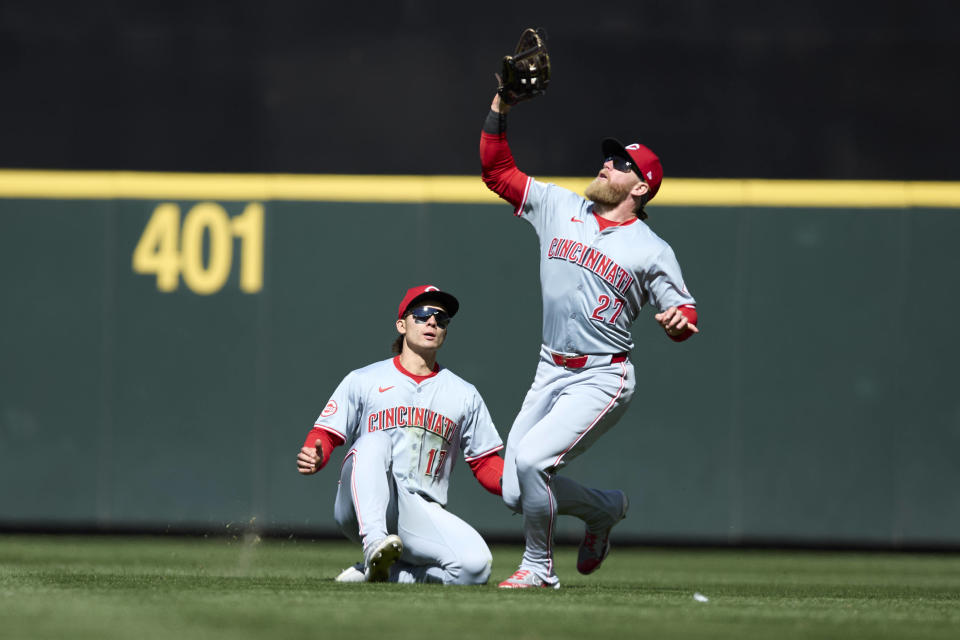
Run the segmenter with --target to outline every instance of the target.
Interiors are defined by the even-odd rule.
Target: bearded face
[[[617,206],[629,196],[632,185],[616,185],[611,180],[607,180],[596,177],[587,187],[584,193],[587,199],[604,206],[612,208]]]

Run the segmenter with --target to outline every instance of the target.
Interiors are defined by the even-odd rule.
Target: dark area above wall
[[[536,1],[515,6],[413,0],[340,5],[276,1],[220,3],[207,0],[124,3],[7,0],[0,5],[0,114],[3,122],[0,167],[225,172],[472,174],[480,171],[476,145],[500,58],[512,49],[523,26],[546,27],[555,71],[548,96],[520,106],[511,116],[511,139],[519,167],[534,175],[586,175],[595,172],[602,136],[643,142],[660,153],[668,176],[853,179],[957,180],[960,101],[956,71],[960,56],[960,3],[882,0],[868,4],[817,0],[805,3],[667,1],[593,5]]]

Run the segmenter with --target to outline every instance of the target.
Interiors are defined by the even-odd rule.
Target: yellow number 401
[[[263,205],[251,202],[240,215],[231,220],[221,205],[211,202],[201,202],[192,207],[185,217],[181,230],[179,206],[172,203],[163,203],[156,207],[133,252],[132,263],[134,272],[144,274],[156,274],[158,291],[171,292],[178,288],[180,274],[191,291],[201,295],[209,295],[217,292],[224,286],[231,270],[234,236],[241,238],[240,289],[247,293],[256,293],[262,289],[263,277]],[[209,233],[208,261],[204,265],[203,242],[205,233]]]

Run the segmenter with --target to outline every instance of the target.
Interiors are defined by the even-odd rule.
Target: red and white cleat
[[[599,530],[591,531],[588,527],[585,531],[584,538],[579,548],[577,566],[578,572],[585,575],[593,572],[598,569],[610,551],[610,533],[614,525],[625,517],[629,507],[629,502],[625,493],[619,491],[621,498],[621,511],[618,517],[607,526]]]
[[[499,584],[499,588],[519,589],[522,588],[548,588],[559,589],[560,585],[558,581],[552,584],[543,580],[531,571],[524,569],[518,569],[513,575]]]

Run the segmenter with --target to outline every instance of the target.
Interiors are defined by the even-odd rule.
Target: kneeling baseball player
[[[297,457],[298,472],[308,476],[325,467],[335,446],[351,443],[341,467],[334,517],[347,538],[363,545],[364,561],[343,571],[335,580],[342,582],[423,582],[470,585],[485,584],[490,576],[492,556],[484,540],[471,526],[445,509],[450,474],[460,450],[481,485],[499,497],[504,460],[496,454],[504,445],[476,388],[436,362],[436,353],[446,338],[449,323],[460,307],[456,297],[431,285],[409,288],[399,305],[396,327],[399,335],[393,346],[396,356],[353,371],[344,378],[315,423]]]

